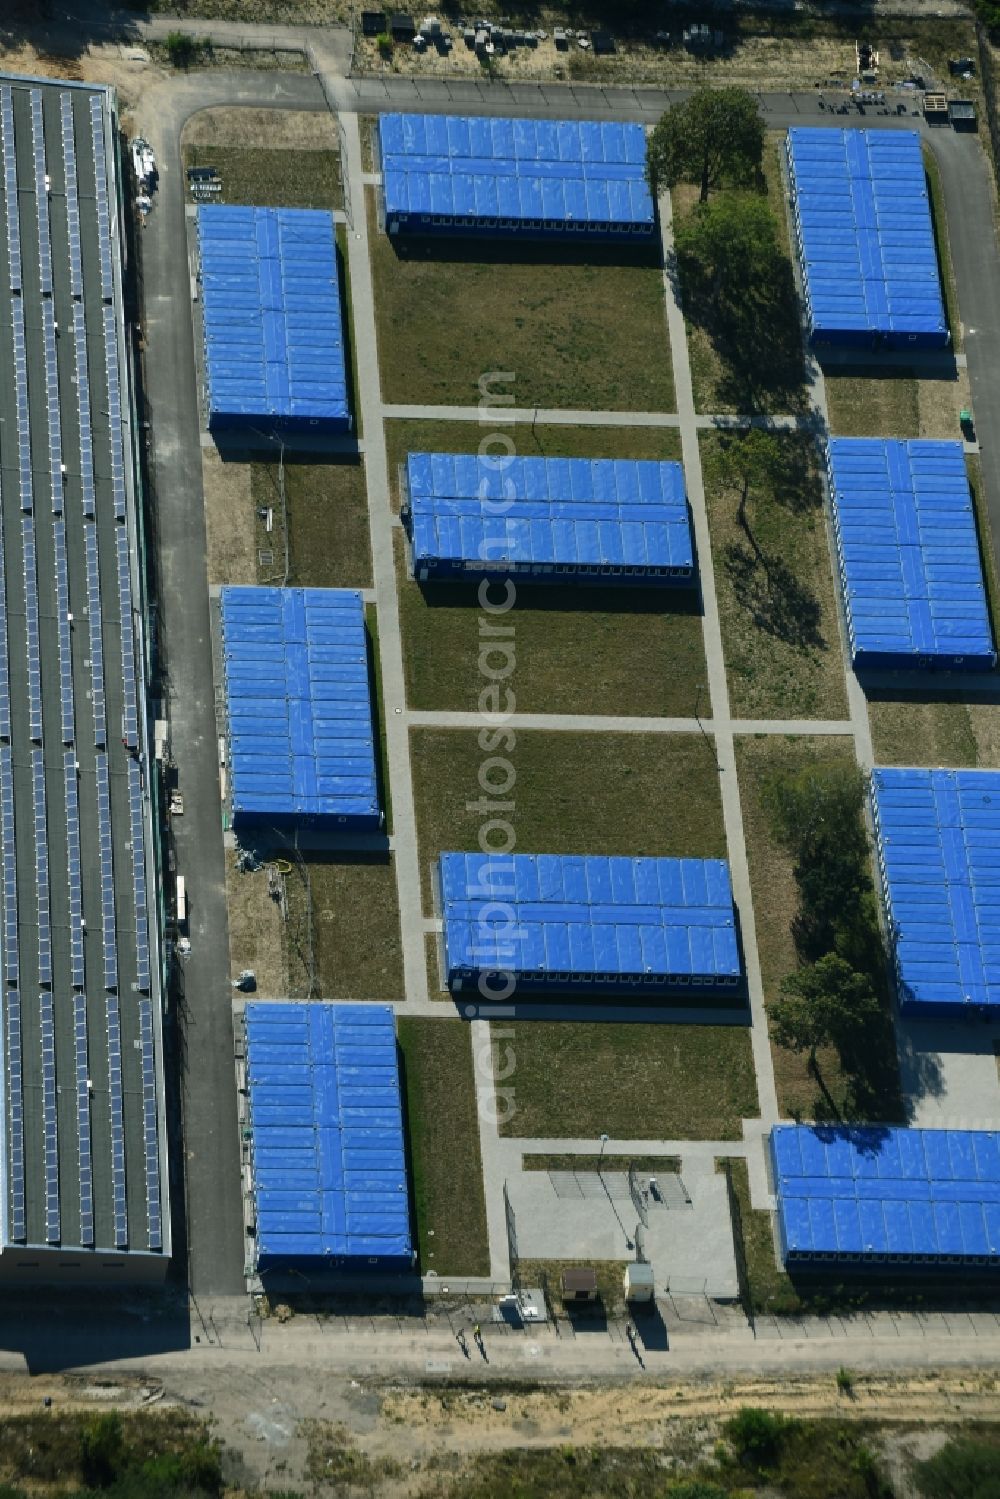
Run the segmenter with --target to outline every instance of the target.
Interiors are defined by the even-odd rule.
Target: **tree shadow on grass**
[[[715,396],[719,403],[750,414],[801,408],[806,377],[800,317],[792,268],[786,257],[774,256],[766,279],[747,282],[737,303],[719,299],[695,266],[676,256],[668,272],[680,284],[687,319],[706,334],[721,365],[715,377]]]
[[[827,642],[821,630],[822,608],[817,594],[792,571],[780,557],[764,554],[759,562],[750,548],[738,542],[726,545],[723,557],[723,567],[737,603],[749,616],[755,626],[779,641],[798,649],[826,649]]]

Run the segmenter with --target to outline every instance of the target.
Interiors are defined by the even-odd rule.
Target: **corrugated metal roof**
[[[1000,1135],[990,1132],[870,1127],[817,1127],[779,1124],[771,1132],[771,1152],[778,1206],[779,1228],[784,1254],[793,1260],[820,1256],[854,1261],[926,1258],[948,1261],[1000,1259]]]
[[[645,174],[645,135],[641,125],[615,122],[546,121],[412,114],[381,114],[378,124],[386,217],[390,226],[417,217],[447,217],[473,224],[491,220],[510,230],[534,224],[536,228],[634,226],[652,234],[655,222],[654,206]]]
[[[512,565],[552,564],[578,568],[584,566],[693,571],[693,548],[682,466],[675,462],[549,458],[494,458],[438,453],[409,453],[406,467],[408,498],[411,512],[414,568],[471,565],[475,570]]]
[[[949,340],[919,135],[912,131],[793,127],[788,133],[788,155],[795,218],[812,334],[817,341],[868,343],[874,338],[891,346],[944,347]]]
[[[520,854],[505,856],[446,852],[440,858],[446,965],[450,983],[498,970],[516,975],[518,983],[544,983],[556,988],[572,982],[669,986],[690,983],[734,985],[741,973],[729,868],[723,860]]]
[[[332,215],[321,211],[202,205],[198,210],[206,376],[210,426],[249,425],[255,420],[274,425],[345,430],[351,426],[338,275],[337,249]]]
[[[1000,770],[877,769],[872,774],[872,802],[880,870],[903,1010],[916,1014],[941,1013],[952,1016],[969,1007],[1000,1007]]]
[[[959,442],[908,441],[837,438],[828,443],[828,468],[848,632],[856,666],[941,666],[988,670],[996,664],[973,506],[962,446]]]
[[[393,1012],[387,1005],[306,1003],[251,1003],[245,1007],[246,1053],[258,1269],[278,1270],[292,1262],[343,1260],[365,1263],[375,1257],[382,1267],[408,1268],[412,1259],[400,1082]]]
[[[230,773],[234,819],[282,823],[297,819],[322,819],[377,827],[381,823],[364,609],[361,593],[352,590],[227,587],[221,590],[220,610],[230,746]]]

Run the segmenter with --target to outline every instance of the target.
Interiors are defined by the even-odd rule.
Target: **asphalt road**
[[[171,741],[185,803],[184,817],[174,819],[179,873],[184,874],[188,897],[191,952],[184,965],[184,1030],[186,1063],[182,1084],[189,1287],[197,1297],[243,1291],[244,1247],[221,808],[206,561],[206,539],[183,181],[179,148],[180,126],[193,109],[216,103],[280,104],[323,109],[322,93],[313,77],[291,74],[206,74],[184,80],[155,100],[147,129],[161,169],[157,202],[143,235],[147,396],[153,443],[153,478],[160,539],[163,632],[169,675]]]

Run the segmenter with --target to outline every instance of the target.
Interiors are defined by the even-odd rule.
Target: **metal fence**
[[[515,1215],[510,1199],[506,1182],[505,1181],[503,1191],[510,1271],[511,1290],[516,1294],[521,1290]]]
[[[980,75],[982,80],[985,108],[992,158],[995,172],[997,163],[1000,159],[1000,121],[998,115],[996,70],[989,42],[988,32],[981,21],[976,21],[976,32]]]

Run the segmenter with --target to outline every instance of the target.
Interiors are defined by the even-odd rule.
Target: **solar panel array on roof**
[[[517,573],[522,579],[558,583],[598,578],[606,583],[685,584],[694,578],[693,544],[682,468],[679,463],[553,458],[492,458],[438,453],[409,453],[405,469],[406,519],[411,534],[413,574],[420,581],[467,577],[497,571]]]
[[[119,337],[120,317],[113,110],[107,89],[32,80],[0,80],[0,141],[3,157],[0,293],[12,316],[0,319],[0,362],[11,374],[0,386],[0,414],[14,445],[4,452],[0,512],[0,862],[4,980],[0,1101],[1,1256],[16,1274],[30,1246],[30,1272],[89,1279],[125,1269],[115,1251],[147,1257],[139,1275],[162,1273],[169,1244],[161,1197],[158,962],[145,882],[150,794],[140,757],[145,706],[144,658],[135,638],[141,570],[130,464],[128,390]],[[130,754],[106,733],[105,670]],[[85,913],[97,935],[92,950],[85,937]],[[71,624],[81,608],[89,618],[82,631]],[[60,353],[56,328],[72,330]],[[118,570],[118,588],[100,588]]]
[[[788,131],[787,152],[796,232],[812,339],[817,343],[898,348],[944,348],[949,342],[920,138],[912,131],[794,127]]]
[[[406,1270],[412,1263],[400,1082],[393,1012],[390,1007],[371,1004],[303,1004],[251,1002],[245,1008],[246,1060],[252,1180],[256,1220],[256,1270],[263,1273],[293,1269],[306,1273],[327,1269]]]
[[[994,1266],[1000,1262],[1000,1135],[993,1132],[872,1127],[779,1125],[772,1129],[770,1143],[782,1254],[787,1266],[855,1265],[861,1267]]]
[[[381,825],[364,607],[360,592],[340,589],[287,589],[256,587],[223,587],[220,610],[228,717],[233,811],[236,825],[260,822],[283,828],[304,822],[375,829]]]
[[[996,663],[972,500],[960,442],[907,441],[837,438],[828,443],[828,473],[848,634],[855,668],[919,667],[976,670],[991,669]]]
[[[639,124],[423,115],[382,114],[378,124],[386,227],[389,233],[514,235],[536,237],[561,235],[653,237],[655,230],[655,210],[645,174],[645,133]]]
[[[235,427],[288,431],[346,432],[351,429],[334,223],[329,212],[211,205],[198,208],[208,422],[211,429]]]
[[[1000,1013],[1000,770],[877,769],[872,773],[871,792],[877,856],[898,983],[900,1007],[904,1013],[953,1017],[963,1013]]]
[[[439,857],[447,982],[454,991],[477,985],[485,975],[501,975],[519,989],[607,993],[668,992],[732,993],[742,978],[729,866],[722,860],[545,855],[490,855],[447,852]],[[496,985],[487,978],[483,996]]]

